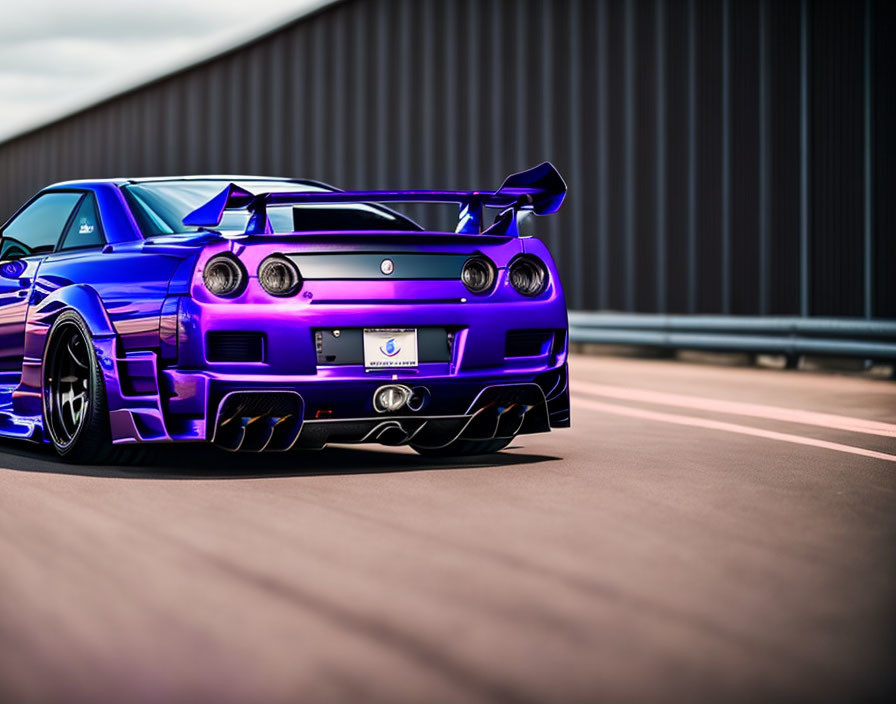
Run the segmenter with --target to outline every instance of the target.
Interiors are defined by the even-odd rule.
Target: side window
[[[23,211],[3,230],[0,242],[0,260],[9,259],[16,259],[35,254],[52,252],[56,245],[68,220],[83,194],[68,192],[50,192],[40,196]]]
[[[98,212],[95,196],[89,192],[83,199],[65,233],[60,248],[64,250],[98,246],[105,244],[104,238]]]

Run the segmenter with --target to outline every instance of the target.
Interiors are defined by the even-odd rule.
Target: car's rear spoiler
[[[531,169],[510,175],[497,191],[444,191],[422,190],[388,191],[316,191],[252,193],[232,183],[209,201],[187,215],[183,220],[183,224],[190,227],[214,228],[218,226],[226,210],[247,208],[251,214],[246,234],[262,234],[272,232],[266,211],[267,205],[347,203],[425,202],[434,203],[456,203],[460,205],[459,222],[456,231],[460,233],[483,233],[483,207],[503,209],[501,213],[486,231],[495,234],[518,235],[515,216],[517,211],[530,211],[538,215],[550,214],[558,210],[566,194],[566,185],[559,173],[550,163],[545,162]]]

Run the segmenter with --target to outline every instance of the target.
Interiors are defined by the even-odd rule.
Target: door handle
[[[20,289],[16,291],[16,297],[21,298],[25,298],[29,295],[30,291],[30,289]]]

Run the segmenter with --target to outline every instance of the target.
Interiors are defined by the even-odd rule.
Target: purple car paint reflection
[[[65,182],[43,189],[3,226],[0,243],[0,435],[46,442],[72,461],[98,461],[110,448],[159,442],[208,441],[231,450],[281,451],[336,442],[406,444],[425,454],[464,455],[498,451],[517,435],[569,426],[566,307],[556,268],[543,242],[518,234],[517,217],[520,212],[553,213],[560,207],[567,187],[548,163],[509,177],[497,191],[340,191],[316,182],[231,176]],[[457,232],[432,232],[381,204],[392,202],[458,203],[460,213]],[[486,209],[498,213],[486,226]]]

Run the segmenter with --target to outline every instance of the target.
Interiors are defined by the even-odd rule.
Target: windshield
[[[122,187],[125,198],[144,236],[151,236],[195,231],[197,228],[184,226],[182,221],[185,216],[220,193],[231,180],[186,180],[147,182]],[[360,203],[356,204],[313,204],[269,206],[267,212],[274,233],[286,233],[302,231],[352,230],[419,231],[421,227],[406,217],[380,206]],[[311,184],[277,181],[244,181],[236,184],[252,193],[283,192],[327,192],[325,188]],[[249,217],[248,210],[225,211],[217,231],[245,232]]]

